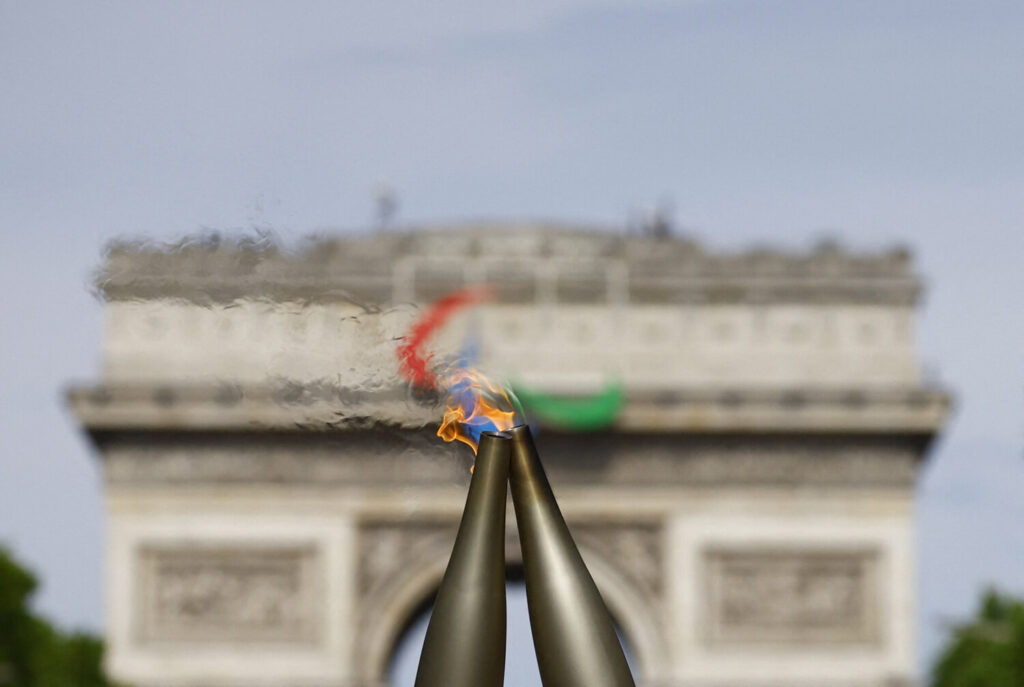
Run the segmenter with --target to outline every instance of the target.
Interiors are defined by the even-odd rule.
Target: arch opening
[[[542,687],[530,627],[522,565],[509,565],[506,570],[507,624],[505,684],[526,687]],[[389,657],[386,679],[389,687],[413,687],[420,653],[437,590],[436,585],[409,616],[397,636]],[[629,639],[614,613],[617,632],[633,674],[638,677]]]

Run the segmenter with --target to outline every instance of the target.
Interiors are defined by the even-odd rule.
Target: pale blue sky
[[[671,197],[679,223],[711,246],[727,248],[759,243],[803,247],[828,234],[856,248],[901,243],[911,246],[928,285],[919,337],[924,360],[958,396],[958,409],[925,470],[919,491],[921,665],[938,644],[942,624],[969,612],[980,585],[993,581],[1024,595],[1024,269],[1024,4],[1017,1],[723,0],[676,2],[535,1],[489,7],[467,0],[377,3],[165,2],[0,2],[0,285],[3,289],[0,396],[0,534],[45,580],[40,608],[67,625],[101,627],[102,512],[97,467],[59,399],[67,382],[97,378],[101,311],[86,289],[104,242],[119,235],[173,237],[205,227],[224,229],[270,226],[286,239],[330,227],[359,228],[371,221],[373,183],[386,178],[398,191],[406,223],[470,217],[539,218],[613,224]]]

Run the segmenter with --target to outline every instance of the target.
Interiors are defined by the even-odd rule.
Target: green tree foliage
[[[34,615],[30,608],[30,600],[37,587],[37,581],[33,574],[20,565],[6,549],[0,546],[0,687],[113,687],[102,672],[103,644],[98,638],[79,633],[64,634],[43,619]]]
[[[947,646],[940,656],[933,671],[933,687],[1024,687],[1024,602],[989,590],[983,596],[977,618],[973,622],[956,628]]]

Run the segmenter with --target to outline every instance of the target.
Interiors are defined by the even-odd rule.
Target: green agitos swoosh
[[[511,389],[529,415],[536,417],[544,424],[555,428],[574,431],[600,429],[612,424],[624,403],[624,390],[620,382],[607,385],[599,394],[583,398],[577,397],[550,395],[528,389],[516,383]]]

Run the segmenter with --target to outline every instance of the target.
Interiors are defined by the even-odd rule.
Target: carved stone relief
[[[241,546],[231,542],[220,546],[201,545],[145,546],[138,551],[138,614],[137,637],[140,642],[267,642],[312,643],[319,639],[321,626],[322,569],[314,546],[276,547]]]
[[[570,524],[575,539],[584,557],[596,554],[633,584],[646,600],[657,600],[663,592],[663,558],[662,535],[660,524],[653,522],[580,522]]]
[[[446,562],[445,551],[450,551],[457,529],[457,522],[453,521],[390,521],[365,523],[358,534],[360,542],[358,587],[360,599],[367,603],[387,588],[394,586],[396,579],[402,577],[408,570],[408,565],[414,561],[423,561],[440,557]]]
[[[712,645],[738,643],[869,643],[879,640],[877,552],[869,550],[837,551],[812,550],[728,549],[710,549],[704,559],[707,607],[705,627],[706,638]]]

